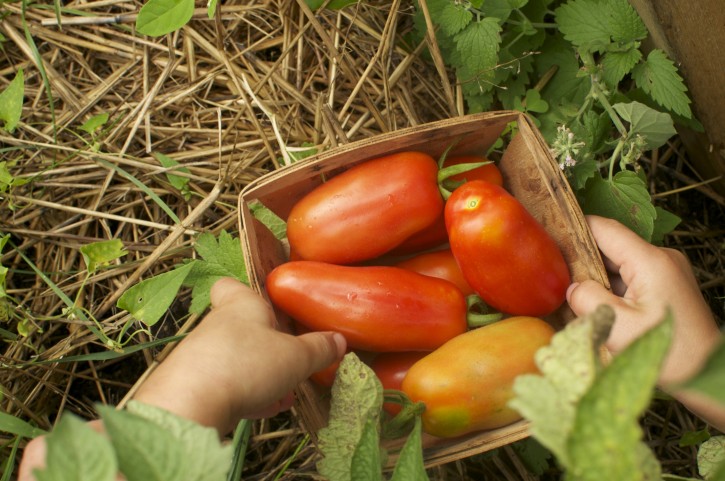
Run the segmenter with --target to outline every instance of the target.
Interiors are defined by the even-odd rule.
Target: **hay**
[[[129,318],[114,305],[124,290],[138,281],[165,272],[193,254],[192,244],[195,234],[236,230],[235,204],[238,192],[251,180],[290,161],[287,152],[310,144],[323,149],[354,140],[464,113],[460,93],[434,51],[432,63],[420,57],[424,45],[402,46],[412,13],[409,2],[364,2],[340,12],[311,12],[302,1],[224,2],[216,18],[209,20],[201,9],[181,31],[155,40],[134,34],[133,23],[140,1],[99,1],[67,3],[60,26],[51,7],[32,6],[22,15],[20,3],[3,3],[0,30],[7,40],[0,55],[0,90],[20,68],[25,69],[25,101],[21,123],[12,135],[0,132],[0,157],[15,178],[29,182],[13,188],[0,202],[0,231],[11,234],[14,248],[5,248],[1,264],[8,267],[7,292],[14,301],[0,312],[5,340],[0,375],[2,410],[49,430],[64,410],[93,418],[95,402],[121,403],[141,375],[164,353],[161,346],[120,359],[26,365],[29,360],[50,360],[107,351],[82,318],[68,317],[63,295],[97,321],[106,335],[115,339]],[[706,296],[719,318],[723,319],[723,200],[693,172],[679,143],[673,142],[644,162],[658,203],[687,219],[667,241],[691,256]],[[313,478],[316,453],[290,413],[255,423],[244,479]],[[661,400],[645,420],[650,441],[671,473],[695,475],[693,450],[676,446],[680,435],[703,425],[674,402]],[[531,479],[513,450],[506,449],[493,456],[482,456],[438,468],[431,474],[443,479]],[[121,238],[129,254],[114,265],[94,275],[83,285],[85,267],[79,248],[89,242]],[[191,330],[198,317],[187,315],[189,293],[184,291],[168,314],[153,330],[157,338]],[[188,170],[173,172],[189,179],[189,200],[172,186],[154,153],[166,154]],[[86,120],[107,113],[110,120],[94,138],[78,129]],[[36,48],[45,70],[37,67]]]

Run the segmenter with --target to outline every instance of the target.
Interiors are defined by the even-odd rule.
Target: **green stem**
[[[610,158],[609,163],[609,169],[608,180],[611,182],[613,179],[614,166],[616,159],[620,156],[621,152],[624,147],[625,143],[624,139],[620,139],[618,143]]]
[[[499,321],[503,319],[503,315],[501,312],[493,311],[477,294],[473,294],[466,297],[467,309],[467,324],[469,328],[473,329],[485,326]],[[472,309],[475,307],[481,312],[476,312]]]
[[[387,439],[395,439],[403,436],[411,429],[413,421],[424,412],[426,407],[423,402],[412,402],[404,392],[396,390],[384,390],[384,399],[388,402],[395,402],[402,405],[401,411],[383,425],[381,436]]]

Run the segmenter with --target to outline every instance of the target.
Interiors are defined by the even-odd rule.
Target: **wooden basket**
[[[593,279],[608,286],[607,276],[597,248],[570,187],[540,134],[529,118],[518,112],[503,111],[469,115],[413,127],[340,146],[272,172],[249,184],[239,195],[239,217],[242,245],[251,286],[266,299],[265,278],[272,269],[287,260],[287,247],[275,238],[267,228],[254,218],[248,206],[249,202],[257,200],[285,220],[296,201],[324,180],[354,165],[382,155],[409,150],[421,150],[438,158],[454,140],[460,138],[451,154],[484,154],[496,141],[509,123],[515,123],[517,132],[506,147],[498,165],[504,177],[504,185],[542,224],[559,245],[567,262],[574,281]],[[521,421],[501,428],[477,433],[454,439],[440,439],[424,435],[425,465],[432,466],[463,458],[511,443],[528,436],[527,422]],[[329,408],[329,392],[307,381],[296,390],[296,410],[303,426],[316,442],[316,432],[326,425]],[[574,316],[565,304],[547,319],[558,328]],[[281,329],[288,329],[290,319],[280,311],[275,311]]]

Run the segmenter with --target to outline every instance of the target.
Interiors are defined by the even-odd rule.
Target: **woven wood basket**
[[[593,279],[608,286],[607,276],[597,248],[570,187],[540,134],[529,118],[519,112],[501,111],[470,115],[417,126],[343,145],[272,172],[249,184],[239,195],[239,218],[242,245],[251,286],[267,299],[264,280],[274,267],[287,260],[287,247],[252,215],[247,203],[257,200],[285,220],[293,204],[305,194],[328,178],[354,165],[382,155],[409,150],[425,151],[437,159],[455,139],[460,139],[451,154],[484,154],[500,136],[509,123],[516,123],[517,134],[511,139],[498,163],[504,177],[504,185],[546,229],[559,245],[568,264],[574,281]],[[520,421],[501,428],[477,433],[454,439],[440,439],[424,435],[425,465],[432,466],[460,459],[517,441],[528,435],[527,422]],[[329,392],[308,381],[297,388],[295,409],[303,426],[316,442],[316,432],[326,425],[329,408]],[[565,303],[559,310],[546,319],[558,328],[574,316]],[[278,310],[276,314],[281,329],[289,329],[290,319]],[[389,463],[394,463],[395,457],[391,456]]]

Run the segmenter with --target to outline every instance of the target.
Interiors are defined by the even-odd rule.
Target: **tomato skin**
[[[330,179],[307,194],[294,205],[287,220],[287,235],[291,248],[302,259],[341,264],[350,264],[380,256],[395,247],[413,234],[428,226],[442,213],[444,202],[437,185],[437,163],[430,155],[420,152],[401,152],[363,162]]]
[[[463,294],[450,282],[392,266],[345,266],[313,261],[291,261],[278,266],[269,273],[266,280],[266,289],[272,303],[298,322],[315,331],[337,331],[345,336],[349,348],[377,352],[431,350],[467,330],[466,312],[467,308]]]
[[[546,316],[563,304],[570,281],[569,269],[558,246],[545,230],[518,200],[501,187],[483,181],[471,181],[456,189],[447,201],[445,215],[451,249],[459,264],[465,278],[486,303],[498,310],[513,315]]]
[[[384,389],[401,390],[403,380],[410,367],[425,356],[430,353],[426,351],[411,351],[409,352],[396,352],[382,353],[376,356],[370,363],[370,367],[375,373],[380,381]],[[383,404],[383,408],[392,415],[397,414],[402,408],[400,404],[389,402]]]
[[[501,186],[503,186],[503,177],[501,172],[495,163],[490,163],[472,170],[452,176],[450,179],[457,181],[466,181],[481,180]],[[449,157],[444,160],[443,167],[468,163],[472,163],[485,162],[489,160],[485,156],[475,155],[458,155]]]
[[[467,332],[453,339],[414,364],[409,370],[402,383],[402,390],[415,402],[420,401],[427,405],[422,417],[424,431],[437,437],[454,437],[477,431],[497,428],[519,420],[522,416],[506,405],[513,395],[512,388],[515,378],[521,374],[538,372],[534,359],[535,352],[550,342],[555,330],[542,319],[524,316],[516,316]]]
[[[465,296],[471,295],[475,292],[464,278],[460,268],[452,252],[448,247],[440,250],[422,253],[395,264],[399,267],[423,274],[447,280],[457,286]]]

